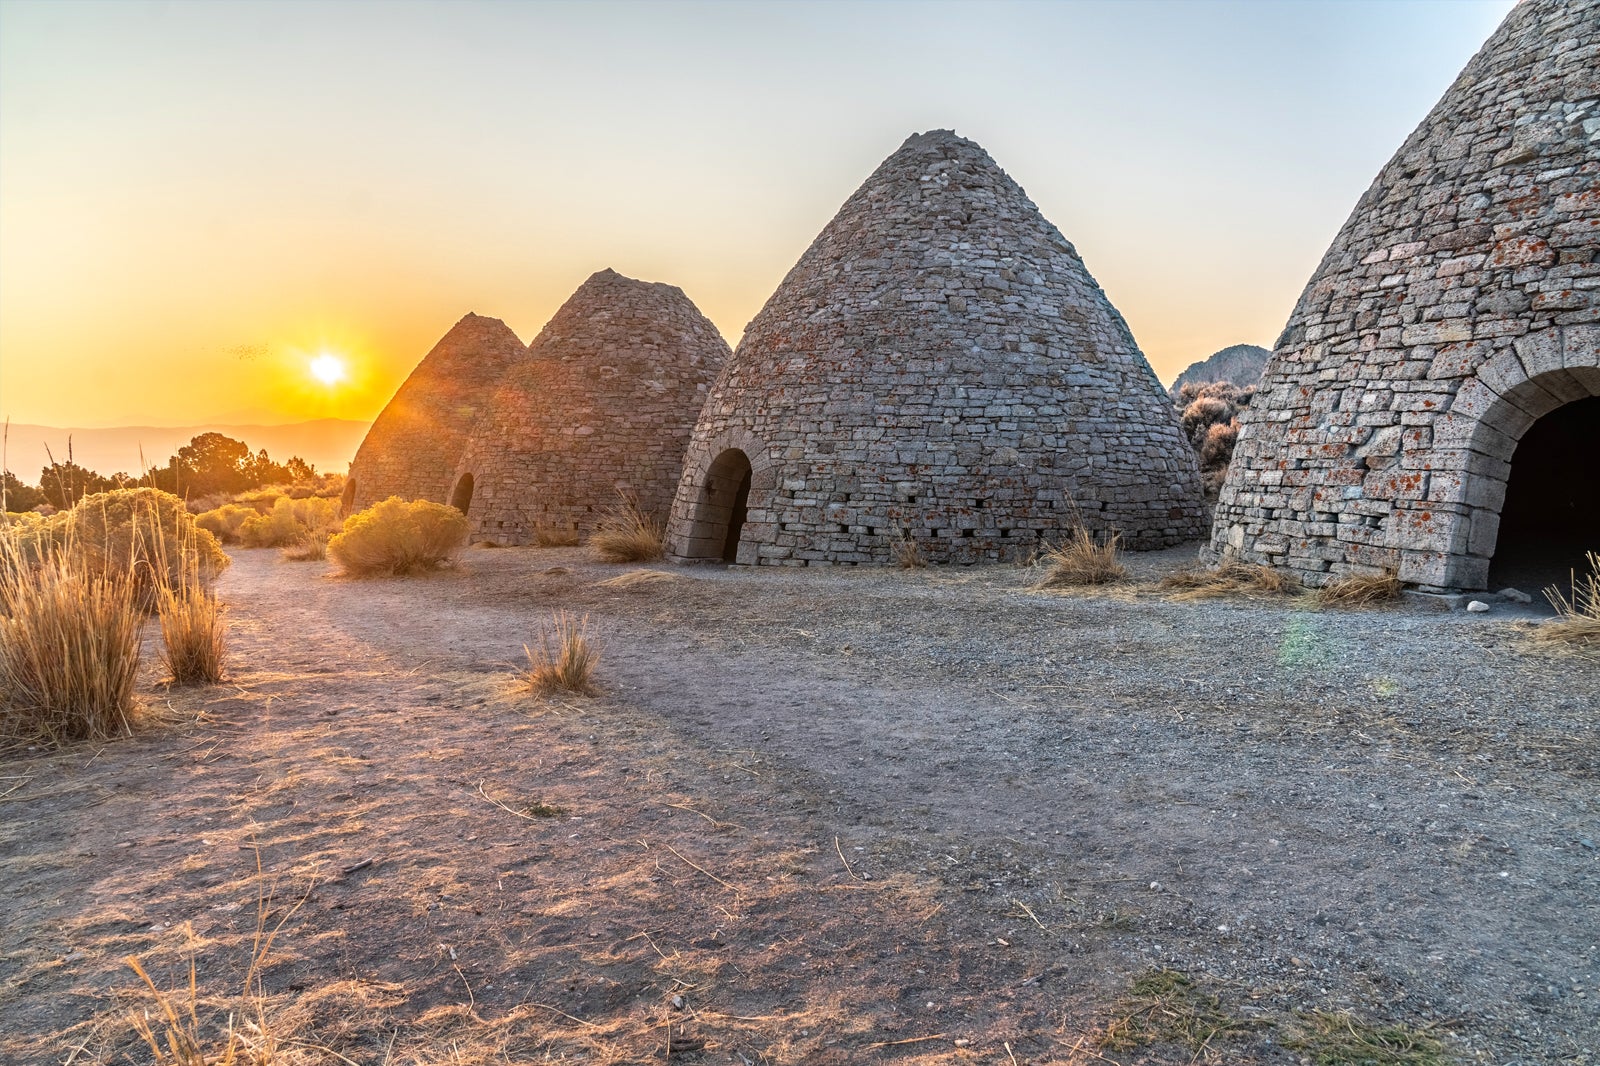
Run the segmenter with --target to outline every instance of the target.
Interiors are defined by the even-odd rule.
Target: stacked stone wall
[[[486,410],[494,389],[528,353],[519,338],[500,320],[469,314],[462,318],[414,369],[370,428],[350,466],[344,503],[346,514],[393,496],[449,503],[454,475],[472,429]]]
[[[1526,0],[1514,10],[1364,195],[1302,295],[1246,414],[1215,517],[1210,553],[1288,567],[1316,585],[1342,574],[1396,567],[1403,580],[1433,589],[1483,587],[1495,546],[1499,514],[1515,444],[1536,419],[1572,400],[1600,394],[1600,1]]]
[[[1167,545],[1203,534],[1202,500],[1195,463],[1166,396],[1124,323],[1084,267],[1074,248],[980,147],[945,130],[912,137],[847,201],[757,316],[709,397],[690,445],[669,529],[669,551],[679,558],[712,558],[726,504],[708,479],[715,459],[730,447],[745,452],[752,468],[746,521],[737,560],[761,564],[885,563],[902,537],[914,539],[932,560],[959,562],[1023,558],[1080,524],[1099,532],[1117,531],[1134,548]]]
[[[474,538],[509,544],[531,544],[542,531],[557,535],[588,535],[598,519],[626,498],[663,521],[678,481],[690,433],[711,384],[728,356],[728,347],[714,326],[676,286],[635,281],[608,270],[595,274],[578,289],[529,346],[526,360],[495,394],[490,411],[477,428],[453,473],[472,476],[472,497],[467,512]]]

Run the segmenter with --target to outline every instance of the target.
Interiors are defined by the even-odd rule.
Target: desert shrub
[[[1232,596],[1266,597],[1290,594],[1300,589],[1300,582],[1291,574],[1265,565],[1228,561],[1215,568],[1192,568],[1177,571],[1164,577],[1159,583],[1160,588],[1169,592],[1174,600],[1196,600]]]
[[[522,676],[525,687],[542,695],[560,690],[587,695],[593,692],[592,675],[600,659],[599,649],[589,632],[587,616],[576,620],[564,610],[555,614],[547,624],[541,627],[533,645],[523,645],[529,664]]]
[[[1230,381],[1187,383],[1180,388],[1175,401],[1178,409],[1180,426],[1197,456],[1204,486],[1208,492],[1214,494],[1219,491],[1231,460],[1239,429],[1238,416],[1241,410],[1249,405],[1255,392],[1255,385],[1241,388]]]
[[[246,547],[263,548],[284,547],[301,539],[307,531],[295,514],[295,501],[286,496],[278,496],[269,513],[253,515],[242,524],[239,531],[240,540]]]
[[[319,538],[324,541],[341,526],[337,502],[323,498],[278,496],[269,513],[253,515],[245,520],[239,531],[240,540],[247,547],[290,547],[314,542]]]
[[[1226,400],[1216,397],[1201,397],[1189,404],[1181,413],[1180,426],[1193,447],[1198,451],[1212,425],[1229,422],[1236,414],[1236,408]]]
[[[223,544],[237,544],[241,538],[241,529],[247,520],[258,517],[259,513],[252,507],[231,503],[225,503],[217,507],[201,512],[194,517],[197,526],[210,532]]]
[[[655,561],[661,559],[664,553],[664,529],[660,521],[642,511],[635,499],[625,496],[618,504],[602,515],[587,543],[603,561],[619,563]]]
[[[1067,541],[1060,545],[1046,548],[1042,560],[1048,569],[1035,588],[1046,588],[1112,584],[1126,579],[1127,571],[1120,561],[1120,534],[1111,534],[1102,542],[1097,542],[1086,529],[1077,526]]]
[[[1570,597],[1554,585],[1546,589],[1545,595],[1557,612],[1557,619],[1539,626],[1536,636],[1543,642],[1600,648],[1600,553],[1589,551],[1586,555],[1589,567],[1588,573],[1582,575],[1574,574],[1571,583]]]
[[[450,562],[465,542],[468,530],[468,520],[455,508],[425,500],[405,501],[398,497],[392,497],[346,519],[342,532],[328,540],[327,551],[346,573],[359,576],[381,575],[401,575],[440,568]]]
[[[1204,486],[1210,492],[1214,493],[1220,490],[1230,464],[1239,431],[1239,423],[1236,417],[1225,423],[1216,423],[1209,426],[1198,450],[1198,460]]]
[[[1318,603],[1327,606],[1371,606],[1391,603],[1400,599],[1403,592],[1403,585],[1394,569],[1387,569],[1380,573],[1351,575],[1337,579],[1318,589],[1315,595]]]
[[[157,592],[162,586],[182,587],[192,571],[194,583],[206,588],[230,563],[211,531],[198,527],[179,497],[153,488],[119,489],[86,497],[67,514],[59,535],[60,545],[93,574],[127,573],[132,578],[136,600],[145,611],[154,611],[158,604]]]
[[[7,536],[0,544],[7,561],[0,569],[0,600],[7,608],[0,616],[0,734],[56,742],[107,737],[128,731],[135,718],[134,688],[140,660],[140,633],[143,620],[132,576],[124,570],[92,572],[75,553],[61,552],[43,560],[22,558],[16,541]]]

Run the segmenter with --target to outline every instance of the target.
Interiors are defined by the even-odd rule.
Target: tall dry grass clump
[[[1160,588],[1169,592],[1173,600],[1188,601],[1234,596],[1255,597],[1271,597],[1291,594],[1301,589],[1298,579],[1289,573],[1259,564],[1228,561],[1214,568],[1193,568],[1177,571],[1164,577],[1159,584]]]
[[[903,531],[901,535],[893,541],[891,550],[894,563],[900,569],[922,569],[929,565],[919,542],[907,532]]]
[[[1316,601],[1323,606],[1346,607],[1377,606],[1394,603],[1401,598],[1404,587],[1395,569],[1387,569],[1380,573],[1351,575],[1336,580],[1318,589],[1315,595]]]
[[[553,615],[549,623],[541,627],[533,645],[523,645],[529,664],[522,677],[525,686],[536,693],[545,694],[561,691],[583,694],[593,694],[592,675],[600,660],[600,649],[588,629],[588,618],[575,619],[564,610]]]
[[[134,583],[126,573],[93,573],[67,554],[34,563],[18,557],[19,549],[9,536],[0,541],[0,550],[7,558],[0,580],[6,611],[0,615],[0,733],[12,739],[35,739],[57,744],[86,739],[99,739],[129,732],[137,715],[134,692],[140,659],[140,633],[144,616],[136,601]]]
[[[465,543],[469,523],[461,512],[450,506],[423,500],[406,501],[398,497],[391,497],[346,519],[341,533],[332,537],[327,544],[327,553],[346,573],[354,576],[401,575],[438,569],[450,563]]]
[[[192,586],[184,589],[163,588],[160,595],[158,615],[162,639],[161,661],[169,671],[174,685],[214,684],[222,679],[225,642],[220,606],[214,593],[207,589]]]
[[[41,522],[7,522],[0,534],[0,730],[11,737],[33,737],[55,743],[107,737],[130,731],[138,713],[133,693],[140,661],[140,634],[147,612],[160,615],[165,659],[177,680],[190,683],[216,680],[220,675],[222,636],[217,600],[208,587],[228,561],[211,533],[198,527],[178,497],[148,488],[90,495],[68,512]]]
[[[620,503],[602,515],[588,541],[589,545],[603,561],[619,563],[657,561],[664,556],[664,529],[662,523],[642,510],[635,499],[625,495]]]
[[[1587,552],[1586,557],[1589,567],[1588,573],[1582,575],[1574,574],[1571,580],[1570,597],[1554,585],[1545,589],[1545,595],[1557,612],[1556,620],[1541,625],[1536,631],[1536,637],[1542,642],[1600,648],[1600,552]]]
[[[1126,579],[1127,571],[1120,560],[1120,534],[1112,534],[1102,542],[1097,542],[1087,530],[1080,526],[1075,528],[1070,538],[1062,544],[1046,548],[1041,559],[1047,569],[1035,588],[1052,588],[1103,585],[1117,583]]]

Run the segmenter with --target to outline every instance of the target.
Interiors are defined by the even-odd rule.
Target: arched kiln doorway
[[[732,448],[720,453],[709,466],[700,490],[687,540],[686,558],[736,563],[740,536],[747,517],[748,500],[753,478],[752,466],[748,455],[740,449]]]
[[[1587,570],[1585,552],[1600,551],[1600,395],[1568,402],[1538,419],[1521,437],[1512,456],[1489,575],[1489,588],[1517,587],[1535,595],[1551,583],[1566,589],[1571,572]]]
[[[473,495],[474,487],[474,476],[470,473],[463,473],[457,482],[451,497],[450,504],[465,516],[469,510]]]
[[[348,516],[352,510],[356,495],[357,484],[355,478],[347,475],[341,497],[341,514]]]

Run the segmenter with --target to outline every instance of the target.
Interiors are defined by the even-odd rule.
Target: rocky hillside
[[[1198,384],[1217,381],[1228,381],[1241,386],[1253,384],[1258,380],[1271,353],[1268,349],[1248,344],[1239,344],[1222,349],[1206,359],[1192,364],[1179,375],[1169,390],[1175,398],[1184,384],[1192,382]]]

